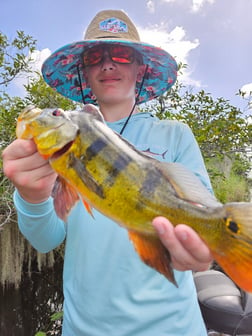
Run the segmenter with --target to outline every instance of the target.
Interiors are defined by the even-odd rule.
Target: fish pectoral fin
[[[217,207],[221,205],[211,192],[207,189],[196,175],[181,164],[179,163],[161,163],[162,171],[168,179],[177,194],[181,199],[186,200],[190,202],[208,207]]]
[[[170,255],[168,251],[161,242],[157,236],[152,236],[129,230],[128,232],[130,240],[132,241],[136,251],[144,263],[153,268],[163,275],[176,286],[177,285],[171,265]]]
[[[76,190],[69,184],[68,184],[66,180],[59,176],[58,176],[55,182],[54,187],[52,192],[52,196],[54,200],[54,207],[57,214],[62,220],[66,221],[68,215],[75,204],[79,199],[79,196]]]

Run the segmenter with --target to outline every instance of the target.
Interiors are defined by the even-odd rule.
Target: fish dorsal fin
[[[94,117],[96,119],[104,123],[105,123],[104,118],[102,114],[99,109],[95,105],[91,104],[85,104],[81,112],[79,113],[87,113]]]
[[[211,192],[205,187],[198,177],[180,163],[164,163],[162,162],[160,166],[163,172],[169,180],[170,183],[173,187],[177,194],[180,198],[188,201],[195,204],[210,207],[217,207],[221,205]]]
[[[52,192],[52,196],[54,199],[54,207],[57,214],[63,221],[66,221],[68,215],[75,204],[79,199],[79,196],[75,188],[74,188],[69,184],[68,184],[66,180],[59,176],[58,176],[55,182],[54,187]]]
[[[168,251],[161,242],[157,236],[149,235],[145,235],[141,233],[130,230],[128,232],[130,240],[132,241],[136,251],[144,263],[153,268],[163,275],[177,287],[177,285],[171,265],[170,255]]]

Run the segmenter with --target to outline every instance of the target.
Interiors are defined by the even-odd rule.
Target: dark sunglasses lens
[[[130,47],[124,46],[120,46],[111,46],[109,50],[112,61],[117,62],[115,63],[129,64],[134,62],[134,50]]]
[[[83,61],[85,66],[91,66],[99,63],[102,59],[104,51],[102,47],[95,47],[86,51],[83,55]]]
[[[107,50],[112,61],[116,63],[125,64],[129,64],[133,63],[135,59],[135,55],[134,50],[130,47],[118,45],[111,45],[107,47],[103,45],[102,46],[94,47],[84,52],[83,57],[84,66],[90,66],[95,65],[101,62],[103,58],[105,50],[106,51]]]

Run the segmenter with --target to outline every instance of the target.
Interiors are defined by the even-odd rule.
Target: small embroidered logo
[[[105,20],[99,23],[99,26],[100,30],[109,32],[116,33],[128,32],[128,28],[127,24],[119,19],[113,17]]]

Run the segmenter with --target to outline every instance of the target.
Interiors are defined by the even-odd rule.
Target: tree
[[[36,40],[29,35],[27,35],[22,31],[17,31],[17,35],[12,41],[8,40],[7,36],[0,32],[0,85],[7,85],[15,78],[22,73],[29,73],[30,71],[29,63],[31,60],[31,53],[35,50],[36,44]]]
[[[60,306],[62,302],[61,283],[63,252],[63,248],[59,248],[47,254],[41,254],[34,250],[18,230],[17,222],[12,200],[12,196],[14,189],[12,185],[3,173],[2,164],[0,160],[0,244],[1,248],[0,255],[0,296],[4,288],[5,293],[13,295],[10,291],[10,287],[21,288],[20,292],[20,299],[23,303],[23,297],[30,297],[36,292],[35,299],[29,302],[29,311],[35,311],[33,318],[29,319],[29,331],[25,330],[30,334],[34,333],[36,327],[46,328],[47,320],[51,314],[51,309],[55,310],[58,305]],[[8,42],[6,37],[2,34],[0,35],[1,41],[0,60],[0,79],[2,87],[6,87],[18,76],[25,72],[31,74],[30,83],[25,86],[26,94],[25,98],[13,97],[0,90],[0,153],[15,137],[15,130],[17,117],[24,107],[31,104],[36,105],[42,108],[59,106],[65,109],[72,109],[76,108],[76,104],[60,95],[55,91],[45,84],[40,75],[30,72],[29,63],[30,58],[26,56],[26,53],[31,53],[34,49],[33,39],[19,32],[17,39],[12,43]],[[1,314],[0,319],[1,331],[7,330],[11,333],[16,331],[12,320],[12,325],[5,315]],[[28,317],[23,310],[16,315],[15,319],[18,318],[20,323],[26,323]],[[39,282],[43,276],[46,280],[48,290],[44,293],[40,292],[44,289]],[[0,300],[0,311],[5,312],[4,293]],[[40,307],[38,314],[36,312],[39,305]],[[60,328],[57,323],[55,330]]]
[[[172,119],[179,120],[188,124],[192,130],[198,142],[205,160],[206,164],[213,186],[216,196],[221,202],[249,200],[249,184],[248,173],[251,169],[251,165],[245,154],[247,146],[251,146],[252,138],[252,126],[249,121],[249,117],[245,117],[241,110],[231,105],[228,100],[221,98],[214,99],[211,95],[203,90],[194,93],[192,89],[188,88],[177,82],[171,90],[157,100],[158,103],[151,107],[160,119]]]
[[[59,107],[65,110],[70,110],[75,109],[81,106],[81,104],[74,102],[69,99],[64,97],[58,93],[53,89],[47,85],[40,74],[36,72],[36,76],[31,78],[29,84],[24,86],[26,90],[27,94],[24,99],[25,105],[33,105],[37,106],[42,109],[47,108]]]
[[[10,84],[13,80],[25,72],[30,74],[30,83],[25,86],[26,94],[24,98],[10,96],[0,88],[0,132],[1,136],[0,149],[0,153],[10,143],[15,139],[16,120],[19,113],[23,110],[25,106],[32,104],[42,108],[59,106],[65,109],[74,109],[77,105],[68,99],[63,97],[51,88],[44,82],[39,74],[31,71],[29,64],[31,57],[29,56],[35,49],[35,41],[32,37],[21,32],[17,32],[17,36],[11,43],[4,34],[0,33],[0,87],[4,88]],[[54,254],[44,256],[35,252],[32,248],[28,247],[27,243],[18,230],[16,223],[16,217],[12,202],[13,186],[3,174],[2,161],[0,161],[0,195],[1,199],[0,206],[0,230],[0,242],[2,249],[0,256],[0,262],[1,266],[0,273],[0,283],[3,285],[9,285],[13,284],[18,287],[21,280],[24,263],[29,265],[28,272],[31,272],[31,266],[35,260],[39,268],[44,265],[53,266]]]
[[[231,105],[227,99],[221,98],[214,99],[210,94],[202,90],[196,93],[189,89],[178,83],[175,87],[164,96],[160,97],[156,108],[157,116],[161,119],[169,118],[179,120],[186,123],[191,127],[198,142],[205,158],[209,158],[217,156],[222,156],[234,153],[244,153],[246,146],[251,144],[252,134],[252,125],[248,123],[248,118],[244,117],[241,110]]]

